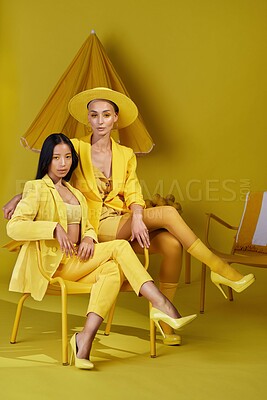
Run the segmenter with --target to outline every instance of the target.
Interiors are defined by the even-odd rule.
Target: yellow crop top
[[[67,224],[80,224],[81,220],[81,208],[80,204],[76,205],[65,203],[66,207],[67,215]]]

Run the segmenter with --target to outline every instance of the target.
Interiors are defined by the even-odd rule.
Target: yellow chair
[[[69,281],[65,280],[60,277],[50,278],[46,273],[43,268],[40,255],[40,246],[39,241],[36,241],[37,256],[38,262],[38,267],[41,273],[49,282],[49,284],[46,293],[48,295],[56,295],[61,296],[62,316],[62,365],[68,365],[68,341],[67,330],[68,332],[67,323],[67,295],[74,294],[90,294],[92,285],[77,282]],[[29,293],[24,293],[20,299],[18,303],[16,314],[11,336],[10,343],[15,344],[20,320],[23,306],[24,302],[30,295]]]
[[[68,365],[68,338],[67,331],[68,333],[67,314],[67,296],[75,294],[89,294],[93,285],[65,280],[60,277],[50,278],[43,269],[40,253],[40,245],[39,241],[36,241],[37,258],[38,262],[38,267],[41,273],[49,282],[48,289],[47,287],[46,295],[54,295],[61,296],[62,318],[62,365]],[[14,322],[10,340],[10,344],[15,344],[17,336],[23,306],[25,301],[30,295],[30,293],[24,293],[18,303]],[[151,357],[155,357],[155,326],[152,320],[150,323],[150,330],[151,352]],[[115,304],[114,304],[109,314],[108,320],[109,332],[111,326],[113,314],[114,314]],[[148,251],[145,251],[145,267],[147,270],[149,261]],[[130,286],[128,282],[124,282],[122,290],[123,290]]]
[[[150,354],[151,358],[155,358],[156,356],[156,330],[154,322],[150,319]],[[106,324],[105,333],[104,333],[107,337],[110,333],[116,304],[116,303],[116,300],[110,310],[107,320]],[[144,248],[144,267],[147,271],[149,264],[149,253],[147,248]],[[125,281],[122,286],[120,290],[122,292],[132,292],[133,290],[129,282]],[[150,302],[149,305],[149,311],[151,307],[151,306]]]
[[[239,226],[235,226],[231,225],[212,213],[208,213],[207,217],[205,233],[205,242],[208,248],[215,254],[230,264],[236,263],[252,267],[267,268],[267,244],[257,244],[262,232],[258,229],[262,225],[265,231],[264,224],[265,224],[267,233],[267,219],[265,219],[267,214],[267,192],[249,192],[247,195],[244,209]],[[215,222],[228,229],[233,233],[233,245],[230,253],[224,253],[214,249],[210,243],[210,237],[211,223]],[[206,269],[206,265],[202,263],[201,289],[200,294],[200,313],[204,313],[205,299]],[[229,294],[229,300],[233,302],[233,292],[231,288],[228,288]]]

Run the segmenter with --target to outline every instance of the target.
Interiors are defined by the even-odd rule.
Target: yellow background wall
[[[22,189],[20,183],[35,176],[37,155],[21,147],[19,140],[31,123],[55,85],[93,28],[96,32],[113,64],[139,108],[156,146],[149,155],[139,158],[138,174],[143,186],[145,197],[150,197],[157,192],[164,196],[171,191],[182,204],[185,218],[199,236],[204,236],[205,212],[212,211],[234,224],[238,223],[246,190],[266,190],[267,76],[267,2],[263,0],[129,0],[102,0],[98,2],[90,0],[42,0],[1,0],[0,10],[1,42],[1,95],[0,102],[1,138],[0,155],[2,176],[1,205]],[[9,277],[15,256],[1,249],[1,275],[6,281]],[[2,218],[1,229],[1,244],[6,243],[5,222]],[[223,235],[215,240],[222,246]]]

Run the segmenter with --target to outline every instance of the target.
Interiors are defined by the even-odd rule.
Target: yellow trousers
[[[94,256],[84,263],[74,256],[63,260],[53,276],[60,276],[64,279],[74,281],[93,284],[90,297],[87,313],[94,312],[104,319],[109,310],[116,299],[123,281],[127,279],[131,285],[136,294],[139,295],[141,286],[146,282],[153,280],[143,266],[127,241],[123,240],[115,240],[107,242],[95,244]]]

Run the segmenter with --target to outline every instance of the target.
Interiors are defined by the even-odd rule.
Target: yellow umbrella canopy
[[[33,122],[27,131],[21,138],[21,143],[26,147],[34,151],[40,151],[43,142],[48,135],[52,133],[62,132],[70,138],[77,137],[81,137],[88,134],[88,128],[74,119],[69,113],[68,108],[68,102],[73,96],[82,91],[96,87],[107,87],[125,94],[130,97],[122,81],[115,70],[95,32],[93,30],[65,72],[62,76]],[[136,154],[147,153],[151,151],[154,145],[153,141],[149,134],[139,113],[138,117],[135,122],[128,127],[121,129],[116,136],[120,143],[133,149]]]

